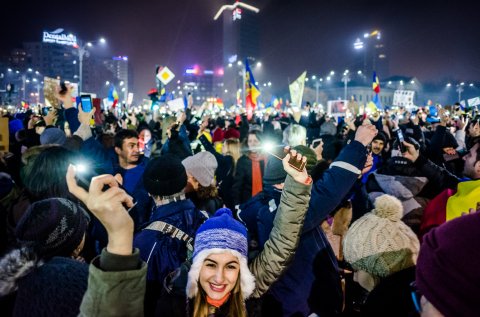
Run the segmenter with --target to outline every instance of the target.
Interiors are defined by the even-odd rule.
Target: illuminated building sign
[[[43,42],[46,43],[52,43],[71,46],[77,47],[77,37],[71,34],[66,34],[62,33],[64,30],[60,28],[52,32],[43,31]]]
[[[124,61],[128,61],[128,57],[126,56],[115,56],[114,55],[113,60],[119,61],[123,60]]]
[[[242,10],[239,8],[235,8],[232,12],[233,17],[233,21],[238,20],[242,19],[241,18]]]

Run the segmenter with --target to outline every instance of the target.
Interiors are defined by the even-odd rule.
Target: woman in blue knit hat
[[[309,199],[310,190],[312,181],[305,169],[299,171],[288,165],[288,157],[283,160],[283,167],[288,174],[283,191],[279,208],[269,240],[265,244],[264,250],[248,264],[248,256],[247,230],[243,224],[233,218],[232,213],[229,209],[223,208],[219,210],[199,228],[196,234],[192,264],[188,274],[187,292],[190,314],[196,317],[219,316],[247,316],[245,305],[245,299],[260,297],[285,269],[294,252],[297,245]],[[292,151],[298,160],[306,161],[305,157]]]

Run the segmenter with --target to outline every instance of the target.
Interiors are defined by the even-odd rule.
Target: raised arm
[[[288,173],[282,193],[279,207],[273,223],[273,228],[263,250],[253,261],[249,266],[256,279],[256,288],[252,296],[257,298],[266,292],[272,283],[275,282],[287,267],[293,257],[299,241],[309,201],[312,181],[305,169],[301,172],[291,167],[288,163],[290,155],[287,155],[283,160],[284,169]],[[291,151],[292,156],[296,155],[298,160],[306,160],[306,158],[296,154],[296,151]]]
[[[146,264],[140,260],[139,251],[132,248],[133,236],[133,221],[124,205],[131,209],[133,205],[133,200],[124,190],[119,188],[118,184],[120,180],[110,175],[101,175],[92,179],[88,192],[77,185],[75,178],[75,168],[71,165],[66,174],[68,190],[83,202],[92,213],[102,222],[108,233],[108,244],[99,257],[95,258],[89,268],[89,274],[88,287],[81,304],[79,316],[143,316],[143,305],[146,283]],[[105,186],[110,188],[103,192]]]

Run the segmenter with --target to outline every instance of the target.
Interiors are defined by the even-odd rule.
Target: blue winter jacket
[[[155,281],[163,283],[163,281],[167,275],[177,268],[186,260],[187,254],[187,248],[185,242],[155,230],[144,229],[135,235],[133,245],[134,247],[140,249],[140,258],[148,264],[147,275],[147,281]],[[149,222],[146,223],[144,227],[155,221],[162,221],[174,226],[181,230],[193,238],[197,229],[206,219],[205,214],[196,208],[191,200],[185,199],[180,201],[174,202],[156,207],[153,212]]]
[[[348,193],[358,178],[366,160],[367,151],[363,145],[357,141],[351,141],[341,152],[337,158],[319,180],[314,184],[301,238],[293,261],[282,277],[271,286],[269,293],[281,307],[284,316],[309,316],[312,312],[324,317],[340,312],[342,307],[342,295],[336,258],[326,237],[320,226],[321,222],[337,207]],[[276,210],[269,213],[269,206],[259,201],[250,207],[240,211],[239,217],[251,228],[255,228],[257,237],[267,237],[272,228]]]

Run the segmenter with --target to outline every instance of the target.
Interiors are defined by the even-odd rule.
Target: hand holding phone
[[[285,147],[281,153],[273,153],[273,151],[269,152],[272,156],[280,160],[282,160],[288,155],[286,154],[290,154],[290,159],[289,157],[288,163],[291,167],[298,171],[302,171],[305,169],[306,163],[306,157],[302,157],[302,156],[299,152],[297,156],[297,151],[294,150],[289,147]],[[301,159],[297,159],[299,154]]]
[[[134,205],[133,198],[127,194],[124,190],[118,188],[118,179],[111,175],[101,175],[93,179],[88,191],[78,185],[76,179],[77,169],[71,164],[67,171],[66,178],[68,189],[71,193],[84,203],[87,208],[93,213],[104,226],[108,234],[108,243],[107,248],[110,253],[121,255],[131,255],[134,229],[134,221],[128,213],[127,208],[133,208]],[[109,189],[104,191],[105,186]]]
[[[405,141],[402,130],[399,127],[395,132],[397,137],[398,145],[399,143],[399,148],[402,153],[406,152],[406,149],[403,143]]]
[[[285,152],[288,152],[282,161],[283,167],[287,174],[291,176],[297,183],[304,184],[311,184],[312,180],[309,176],[307,172],[305,167],[307,160],[307,158],[296,151],[292,149],[285,148]]]
[[[81,100],[82,110],[84,112],[85,112],[89,113],[93,108],[92,100],[90,95],[81,95],[80,102]]]
[[[88,192],[91,186],[92,180],[95,177],[101,176],[96,173],[93,169],[83,164],[78,164],[74,166],[75,174],[74,176],[77,186]],[[102,193],[107,191],[113,187],[117,187],[123,190],[127,195],[128,193],[119,180],[116,180],[115,183],[111,182],[108,184],[104,184],[101,189]],[[125,209],[129,212],[136,204],[135,198],[131,197],[132,205],[124,204]]]

